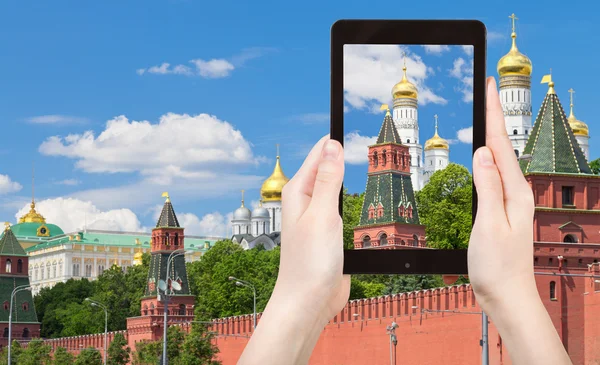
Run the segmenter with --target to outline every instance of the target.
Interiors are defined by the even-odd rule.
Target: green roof
[[[59,236],[64,234],[64,231],[59,227],[53,224],[38,223],[32,222],[28,222],[26,223],[21,223],[10,226],[13,233],[22,240],[26,240],[28,238],[34,238],[35,240],[42,239],[47,239],[53,237]],[[48,236],[44,237],[38,236],[38,231],[41,227],[45,227],[47,231]]]
[[[38,323],[37,317],[31,291],[25,290],[16,293],[13,304],[13,314],[12,319],[13,323]],[[26,276],[0,276],[0,303],[8,303],[10,306],[10,298],[13,290],[18,286],[29,285],[29,278]],[[9,312],[0,307],[0,322],[8,322]],[[22,308],[24,303],[27,303],[27,309]]]
[[[546,95],[522,155],[532,155],[531,161],[521,160],[520,165],[523,173],[559,173],[592,174],[591,170],[583,153],[572,131],[567,118],[558,97],[553,91]]]
[[[13,256],[28,256],[18,241],[11,229],[10,229],[5,230],[3,236],[0,240],[0,255]]]
[[[393,122],[391,115],[388,110],[385,115],[383,123],[380,130],[376,144],[390,143],[394,143],[401,144],[401,139]]]
[[[175,228],[179,228],[180,226],[172,205],[172,204],[168,198],[164,205],[157,223],[156,228],[163,227]]]
[[[375,224],[390,223],[420,224],[419,217],[410,175],[393,172],[387,172],[383,173],[369,175],[368,178],[359,225],[362,226]],[[383,216],[369,219],[369,209],[372,205],[376,211],[380,203],[383,208]],[[407,216],[400,216],[399,209],[401,206],[407,209],[412,206],[412,218]]]

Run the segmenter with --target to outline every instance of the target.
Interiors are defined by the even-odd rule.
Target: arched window
[[[410,139],[407,139],[407,143],[410,144]]]
[[[22,337],[25,338],[30,338],[31,336],[30,337],[30,332],[28,328],[24,328],[23,331]]]
[[[369,237],[368,235],[363,238],[363,248],[371,247],[370,235]]]
[[[415,235],[417,234],[413,235],[413,245],[414,247],[418,247],[419,245],[419,239],[417,235]]]
[[[179,244],[179,240],[178,233],[175,233],[174,242],[175,245],[177,246]]]
[[[143,309],[143,314],[146,315],[148,314],[148,308],[147,304],[144,304]]]
[[[403,152],[401,157],[402,161],[402,167],[405,167],[406,166],[405,155]]]
[[[577,238],[574,236],[570,234],[568,234],[564,237],[563,242],[566,243],[577,243]]]
[[[513,135],[517,135],[518,133],[517,129],[514,129],[513,131]]]
[[[387,155],[386,150],[383,150],[382,153],[382,158],[383,166],[386,166],[387,164]]]
[[[5,311],[8,311],[10,309],[9,306],[9,302],[7,301],[5,301],[3,305]]]
[[[8,327],[5,327],[3,333],[4,331],[3,336],[3,337],[7,338],[9,335],[9,331]]]
[[[380,246],[384,246],[388,244],[387,238],[387,234],[383,233],[382,235],[381,233],[380,240]]]
[[[22,306],[23,311],[27,311],[28,309],[28,302],[24,302],[23,301]]]
[[[5,272],[7,273],[11,273],[12,269],[12,264],[10,259],[7,259],[6,262]]]
[[[53,276],[51,277],[56,278],[57,274],[57,269],[56,265],[53,265]]]
[[[22,273],[23,271],[23,263],[21,259],[19,259],[17,263],[17,273]]]
[[[393,153],[393,163],[394,165],[398,165],[398,160],[397,151],[396,151],[394,152]]]
[[[154,315],[154,310],[155,308],[153,303],[151,303],[150,306],[150,314],[153,315]]]
[[[179,307],[179,315],[185,315],[186,313],[186,309],[185,304],[180,304]]]
[[[169,238],[169,234],[168,231],[165,235],[165,245],[169,246],[170,244]]]
[[[374,151],[373,156],[373,163],[374,167],[377,167],[378,165],[378,155],[377,151]]]
[[[529,130],[525,129],[525,134],[528,135],[528,131]]]
[[[551,281],[550,284],[550,298],[551,300],[555,300],[557,299],[556,294],[556,283],[555,281]]]
[[[519,151],[515,149],[514,151],[517,158],[519,157]]]

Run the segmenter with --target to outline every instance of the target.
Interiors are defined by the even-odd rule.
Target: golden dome
[[[516,45],[516,33],[513,28],[512,36],[512,45],[510,51],[498,61],[497,70],[500,77],[513,75],[526,76],[531,76],[532,70],[532,63],[530,59],[519,51]]]
[[[30,206],[31,207],[30,211],[19,219],[19,223],[46,223],[45,218],[35,210],[35,203],[33,200]]]
[[[406,74],[407,69],[405,65],[403,68],[403,76],[400,82],[394,85],[392,91],[392,95],[394,99],[399,99],[410,98],[417,99],[418,95],[417,89],[415,85],[408,81]]]
[[[573,96],[574,90],[570,88],[569,92],[571,93],[570,114],[568,118],[568,122],[575,136],[584,136],[589,137],[589,130],[587,124],[582,121],[578,120],[574,115],[573,108],[574,104],[573,103]]]
[[[140,251],[134,254],[133,263],[134,266],[137,266],[142,264],[143,260],[142,261],[143,253]]]
[[[280,162],[280,158],[281,157],[277,156],[276,163],[274,170],[272,174],[269,178],[265,180],[261,188],[261,195],[263,201],[280,201],[283,187],[289,180],[284,174],[281,167]]]
[[[448,141],[442,138],[438,135],[437,116],[436,114],[435,118],[436,120],[435,131],[434,136],[425,142],[425,146],[424,147],[425,151],[431,150],[434,149],[444,149],[448,150],[449,149],[449,145]]]

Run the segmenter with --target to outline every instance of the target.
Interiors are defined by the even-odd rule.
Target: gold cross
[[[571,87],[568,91],[570,94],[570,104],[573,105],[573,95],[575,92]]]
[[[403,57],[404,67],[406,67],[406,53],[407,52],[403,51]]]
[[[244,194],[245,190],[241,190],[242,196],[242,206],[244,206]]]
[[[512,20],[512,31],[514,34],[515,30],[515,20],[519,19],[515,16],[514,12],[509,18],[513,19]]]

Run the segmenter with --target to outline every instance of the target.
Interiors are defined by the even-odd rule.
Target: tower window
[[[556,283],[555,281],[551,281],[550,284],[550,300],[557,300],[556,293]]]
[[[186,313],[186,311],[185,304],[180,304],[179,307],[179,315],[185,315]]]
[[[393,152],[393,163],[394,165],[398,165],[397,151]]]
[[[370,235],[369,237],[368,235],[363,238],[363,248],[367,248],[371,246],[370,237]]]
[[[525,129],[525,134],[528,135],[528,131],[529,130]]]
[[[5,272],[7,273],[11,273],[12,269],[12,264],[10,259],[7,259],[6,262]]]
[[[419,246],[419,242],[418,237],[415,233],[415,235],[413,235],[413,245],[414,247],[418,247]]]
[[[23,271],[23,263],[21,259],[19,259],[17,263],[17,273],[22,273]]]
[[[24,328],[23,331],[22,337],[25,338],[30,338],[31,336],[30,337],[30,332],[28,328]]]
[[[7,338],[9,335],[9,331],[8,327],[5,327],[3,333],[3,337]]]
[[[513,130],[513,135],[517,135],[518,134],[518,130],[516,129]]]
[[[564,237],[563,242],[566,243],[577,243],[577,238],[574,236],[570,234],[568,234]],[[566,261],[565,259],[564,261]]]
[[[27,311],[28,309],[28,303],[26,302],[25,301],[22,305],[22,307],[23,311]]]
[[[383,166],[386,166],[387,164],[387,155],[386,150],[383,150],[382,154],[382,158]]]
[[[378,165],[378,155],[376,150],[373,154],[373,163],[374,167],[377,167]]]
[[[7,301],[5,301],[3,306],[5,311],[8,311],[9,309],[9,302]]]
[[[410,139],[407,139],[407,143],[410,143]]]
[[[573,205],[574,201],[573,196],[573,187],[571,186],[563,186],[562,189],[562,204],[565,205]]]

